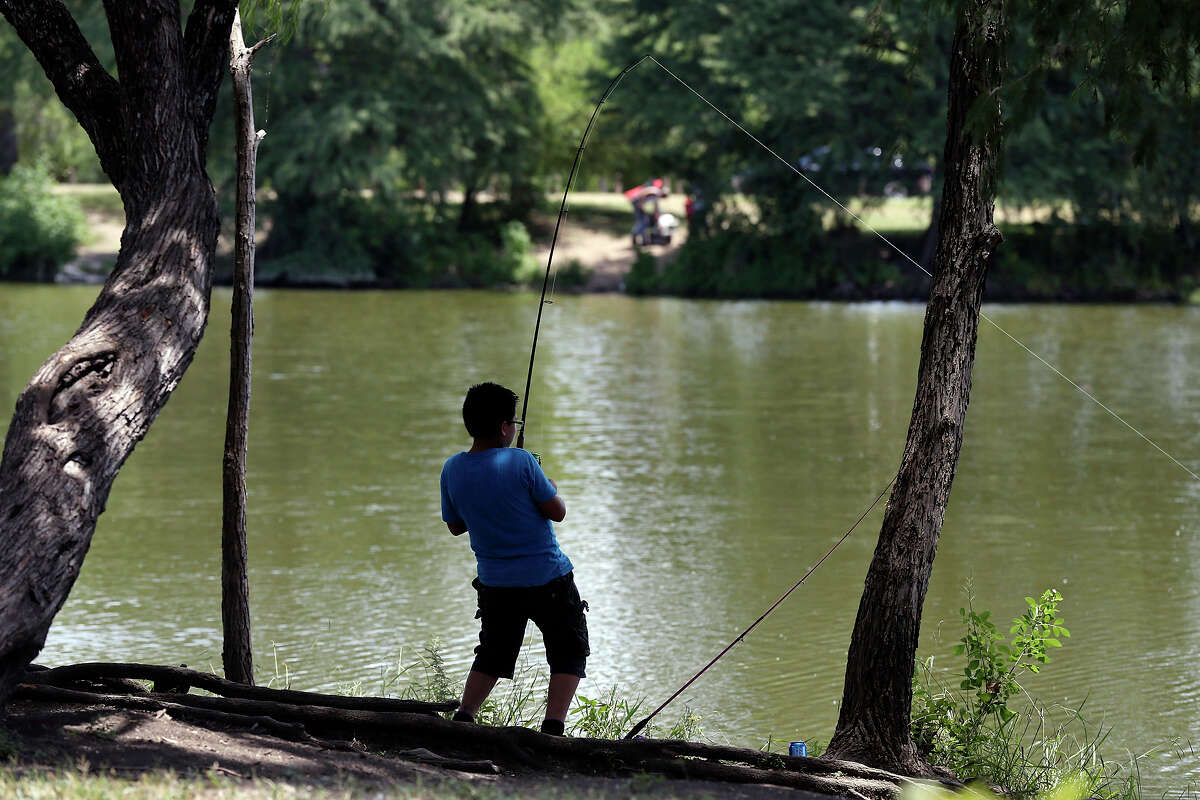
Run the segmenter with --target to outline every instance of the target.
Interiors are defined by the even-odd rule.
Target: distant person
[[[693,188],[688,191],[685,202],[685,213],[689,238],[695,238],[705,227],[706,204],[699,190]]]
[[[567,510],[554,482],[546,477],[534,456],[526,450],[511,447],[519,423],[515,420],[517,394],[495,383],[482,383],[469,388],[462,409],[466,429],[473,438],[472,448],[449,457],[440,473],[442,518],[453,536],[469,532],[470,545],[476,556],[478,573],[472,584],[479,598],[480,640],[454,721],[472,722],[499,678],[512,678],[528,621],[532,620],[542,633],[551,674],[542,733],[563,736],[567,714],[590,653],[585,613],[587,607],[574,584],[572,563],[559,548],[552,523],[563,521]]]
[[[657,221],[659,198],[667,196],[662,179],[653,179],[624,192],[624,196],[631,201],[635,219],[632,236],[634,246],[650,244],[650,237],[648,233]]]

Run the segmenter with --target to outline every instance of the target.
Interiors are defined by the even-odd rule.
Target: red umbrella
[[[631,201],[644,196],[653,195],[660,196],[665,195],[664,187],[664,181],[661,179],[654,179],[643,184],[624,191],[624,196]]]

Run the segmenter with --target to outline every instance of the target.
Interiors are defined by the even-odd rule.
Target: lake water
[[[590,607],[593,658],[581,692],[592,697],[613,684],[656,705],[752,621],[847,529],[896,470],[911,408],[923,312],[921,305],[686,301],[598,296],[560,297],[546,309],[531,399],[526,446],[542,454],[570,509],[558,532]],[[537,299],[529,293],[258,292],[249,466],[249,534],[255,655],[262,683],[285,674],[295,687],[329,689],[360,680],[370,692],[399,657],[412,662],[423,644],[439,638],[454,676],[465,675],[475,638],[472,554],[440,523],[437,484],[443,459],[469,445],[458,414],[465,387],[485,378],[522,390]],[[1056,586],[1072,637],[1028,688],[1043,700],[1085,705],[1089,719],[1115,728],[1105,751],[1115,759],[1191,736],[1200,722],[1200,484],[984,322],[962,456],[926,603],[920,653],[951,669],[964,581],[972,580],[977,604],[1004,621],[1023,611],[1023,597]],[[118,478],[77,584],[38,661],[125,660],[219,668],[220,473],[228,366],[228,292],[218,290],[209,333],[180,388]],[[684,696],[714,739],[753,747],[774,739],[829,738],[836,721],[849,636],[882,514],[878,508],[813,577]],[[1200,310],[1191,307],[989,306],[985,312],[1194,470],[1200,470]],[[0,293],[0,388],[7,408],[34,370],[77,326],[96,289],[5,286]],[[1161,791],[1198,776],[1197,760],[1171,758],[1148,766],[1147,787]],[[524,656],[536,668],[543,657],[536,641]]]

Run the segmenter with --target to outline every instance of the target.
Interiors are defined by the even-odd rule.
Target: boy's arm
[[[440,488],[442,517],[452,535],[457,536],[467,531],[468,527],[455,508],[450,496],[447,486],[446,468],[444,467],[440,477]]]
[[[557,492],[555,495],[548,500],[537,504],[539,509],[544,516],[555,522],[562,522],[566,514],[566,506],[565,502]],[[557,485],[553,480],[547,477],[547,481],[557,490]]]

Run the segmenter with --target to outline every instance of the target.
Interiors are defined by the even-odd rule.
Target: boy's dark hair
[[[490,439],[499,435],[502,422],[514,419],[518,397],[516,393],[496,383],[486,382],[469,387],[462,409],[463,419],[468,432],[474,439]]]

